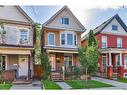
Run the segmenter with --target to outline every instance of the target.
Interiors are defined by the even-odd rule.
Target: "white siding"
[[[113,19],[112,22],[109,23],[102,31],[102,33],[112,34],[119,35],[127,35],[126,31],[125,31],[116,19]],[[116,31],[112,30],[112,25],[117,25],[118,26],[118,30]]]

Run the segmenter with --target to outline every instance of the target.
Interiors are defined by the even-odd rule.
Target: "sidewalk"
[[[25,84],[17,85],[13,85],[10,90],[41,90],[41,81],[36,81],[38,80],[34,81],[30,84]]]
[[[63,90],[67,90],[72,89],[72,87],[66,83],[64,82],[56,82],[56,84],[58,84]]]
[[[99,88],[102,89],[110,89],[108,90],[113,89],[122,89],[127,90],[127,83],[124,83],[112,80],[100,78],[98,77],[93,77],[92,80],[94,80],[108,84],[113,85],[111,86],[115,86],[116,87],[103,88]],[[98,87],[97,89],[99,89]]]

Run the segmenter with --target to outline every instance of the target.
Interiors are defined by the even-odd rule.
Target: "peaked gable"
[[[117,13],[116,15],[115,15],[106,21],[102,23],[102,24],[98,26],[94,29],[93,30],[93,31],[95,35],[100,33],[103,32],[108,32],[108,33],[112,32],[111,29],[112,29],[111,25],[116,24],[118,25],[120,30],[117,32],[118,31],[113,31],[115,35],[116,34],[121,34],[119,33],[123,34],[127,34],[127,27],[120,17],[119,16]],[[82,41],[86,39],[88,37],[89,31],[87,34],[86,33],[84,37],[82,37]],[[107,27],[109,28],[106,28]]]
[[[67,6],[65,6],[61,9],[55,14],[46,22],[42,25],[45,27],[52,28],[60,29],[64,29],[78,31],[84,32],[86,29],[84,27],[79,21],[73,14]],[[61,24],[61,21],[60,21],[62,17],[66,17],[69,18],[69,25],[65,25]]]
[[[117,21],[117,25],[119,23],[123,29],[127,32],[127,27],[120,17],[119,16],[117,13],[116,15],[115,15],[100,25],[93,30],[95,34],[102,32],[102,30],[104,30],[115,18]]]
[[[30,17],[22,10],[24,9],[22,9],[18,6],[3,6],[5,7],[1,7],[0,10],[0,19],[7,20],[17,21],[30,23],[34,23]]]

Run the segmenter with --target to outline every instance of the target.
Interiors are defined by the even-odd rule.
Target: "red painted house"
[[[98,41],[99,43],[99,47],[100,55],[98,63],[98,74],[100,77],[111,78],[116,77],[114,76],[121,77],[127,77],[127,28],[125,24],[121,19],[117,13],[116,15],[115,15],[97,27],[93,30],[94,32],[95,37]],[[88,36],[88,34],[86,34],[83,38],[81,44],[82,42],[82,46],[85,46],[86,40],[86,39]]]

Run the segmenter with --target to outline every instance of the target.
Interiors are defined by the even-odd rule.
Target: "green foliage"
[[[96,72],[98,68],[98,54],[99,56],[98,49],[98,45],[96,39],[94,37],[93,32],[94,31],[90,30],[89,37],[87,41],[87,45],[84,47],[80,47],[78,50],[79,54],[79,58],[81,65],[85,68],[83,69],[87,69],[87,73],[91,75],[92,74],[96,73]]]
[[[41,24],[37,23],[35,25],[36,36],[36,40],[35,51],[35,64],[41,64],[41,49],[40,45],[41,31]]]
[[[2,64],[1,56],[2,57],[0,54],[0,80],[3,84],[4,80],[3,73],[4,72]]]
[[[43,68],[44,73],[43,78],[45,80],[47,80],[49,75],[50,75],[51,70],[50,61],[47,53],[45,51],[42,55],[41,59],[41,63]]]

